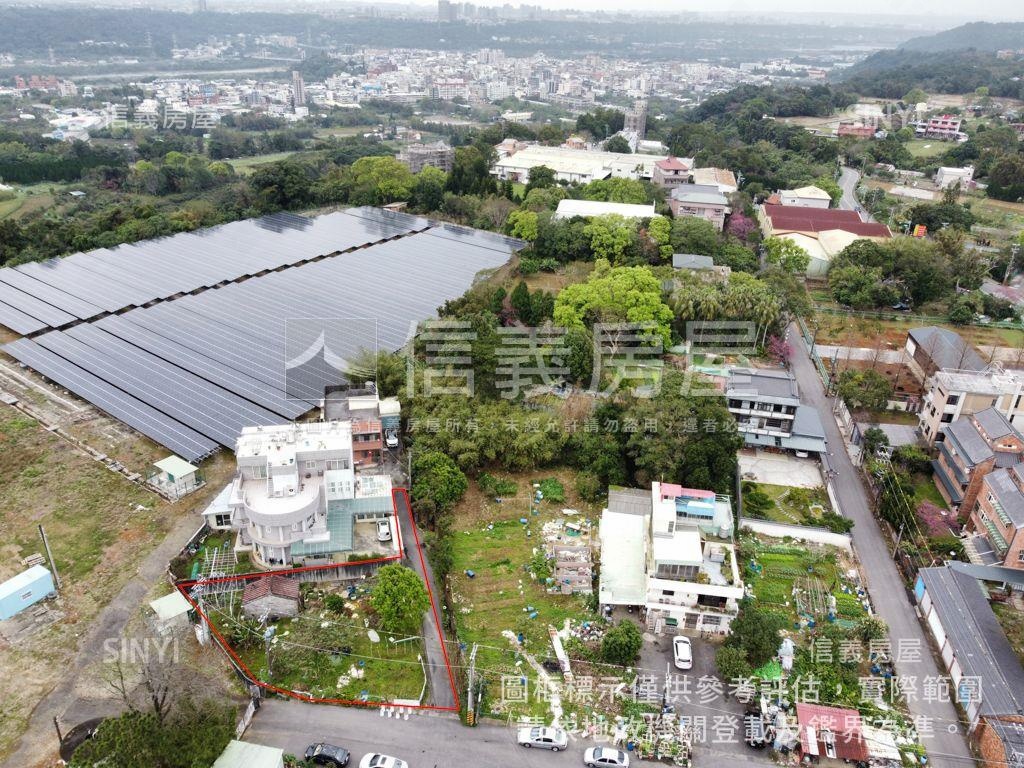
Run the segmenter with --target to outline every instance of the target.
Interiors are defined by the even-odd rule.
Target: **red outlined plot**
[[[424,553],[416,529],[406,488],[394,488],[392,492],[394,533],[397,544],[398,554],[367,560],[264,571],[207,579],[202,583],[213,584],[237,581],[245,582],[274,575],[291,575],[305,572],[397,562],[402,561],[404,548],[399,509],[398,495],[402,493],[420,567],[419,572],[427,587],[433,616],[455,706],[415,705],[400,705],[415,709],[456,712],[460,709],[458,691],[445,640],[433,586],[425,576],[428,572]],[[258,679],[243,661],[189,593],[189,589],[197,584],[197,580],[190,579],[177,582],[176,587],[206,624],[219,645],[246,677],[261,688],[305,702],[368,707],[393,706],[392,702],[369,701],[318,697],[282,688]]]

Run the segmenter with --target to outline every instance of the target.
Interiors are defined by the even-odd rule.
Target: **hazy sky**
[[[984,20],[1005,20],[1024,21],[1024,3],[1019,0],[979,0],[966,4],[959,0],[929,0],[925,3],[920,0],[858,0],[852,3],[847,0],[774,0],[768,4],[760,0],[722,0],[710,3],[698,0],[525,0],[529,4],[553,8],[608,10],[630,10],[691,11],[721,13],[746,13],[762,16],[778,12],[799,13],[803,12],[822,13],[891,14],[913,16],[930,16],[943,15]],[[523,0],[473,0],[477,5],[501,5],[507,2],[517,6]]]

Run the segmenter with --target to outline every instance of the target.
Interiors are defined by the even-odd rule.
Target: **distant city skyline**
[[[740,13],[755,16],[764,16],[779,13],[808,13],[818,17],[831,14],[854,16],[877,15],[922,17],[919,0],[860,0],[853,9],[848,3],[830,2],[823,3],[816,0],[778,0],[769,8],[757,0],[725,0],[711,8],[698,0],[545,0],[468,0],[476,5],[492,7],[506,5],[534,5],[557,10],[632,11],[671,13],[675,11],[703,13],[717,15]],[[980,20],[1024,21],[1024,5],[1018,0],[981,0],[967,8],[958,0],[932,0],[928,8],[927,17],[943,16]]]

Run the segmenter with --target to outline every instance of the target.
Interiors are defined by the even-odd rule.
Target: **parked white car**
[[[682,636],[676,636],[673,640],[673,655],[675,667],[682,670],[688,670],[692,668],[693,664],[692,648],[690,638]]]
[[[550,749],[554,753],[565,749],[568,743],[568,737],[566,732],[560,728],[544,727],[525,727],[518,730],[517,741],[519,745],[528,748]]]
[[[397,758],[376,753],[365,754],[360,763],[360,768],[409,768],[409,764],[402,760]]]
[[[627,768],[630,764],[630,759],[628,755],[625,751],[603,747],[594,747],[585,751],[583,760],[584,764],[590,768]]]
[[[392,540],[392,534],[389,521],[385,520],[379,520],[376,524],[376,528],[377,540],[380,542],[387,542]]]

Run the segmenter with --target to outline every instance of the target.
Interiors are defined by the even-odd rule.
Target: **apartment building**
[[[919,432],[929,444],[935,441],[942,426],[954,422],[962,416],[973,414],[992,407],[1004,415],[1016,428],[1024,424],[1024,408],[1022,404],[1024,393],[1024,376],[1014,371],[1005,372],[997,362],[980,371],[974,370],[946,369],[937,371],[929,378],[919,414]]]
[[[998,468],[984,477],[982,485],[968,522],[968,530],[984,538],[987,547],[975,547],[976,551],[992,554],[983,558],[988,565],[1000,565],[1011,568],[1024,569],[1024,465],[1017,464],[1011,467]]]
[[[652,184],[668,189],[673,189],[678,186],[691,183],[693,159],[682,159],[670,156],[655,163],[652,178]]]
[[[954,511],[962,511],[964,517],[974,506],[982,487],[984,477],[998,468],[1009,467],[1020,463],[1024,452],[1024,438],[998,410],[991,408],[966,416],[941,427],[937,441],[939,451],[938,458],[932,461],[934,481],[940,493]]]
[[[239,531],[236,549],[249,551],[255,566],[272,567],[311,562],[343,562],[352,551],[359,522],[371,523],[393,517],[390,476],[359,471],[353,444],[353,421],[329,421],[244,428],[235,447],[237,471],[233,480],[203,514],[212,528]],[[368,541],[374,537],[366,530]]]
[[[959,184],[962,190],[966,190],[971,184],[974,178],[975,170],[974,166],[966,166],[964,167],[939,167],[936,172],[934,179],[936,186],[941,189],[945,189],[954,185]]]
[[[668,202],[673,214],[676,218],[685,217],[692,217],[705,219],[709,222],[719,231],[723,231],[726,216],[732,212],[728,199],[715,185],[682,184],[673,188]]]
[[[827,451],[824,429],[817,411],[800,403],[798,387],[795,378],[786,371],[735,368],[731,370],[726,386],[727,407],[736,419],[738,431],[742,434],[748,447],[766,448],[795,452],[798,456]]]
[[[499,158],[490,172],[500,180],[528,183],[530,169],[542,165],[553,169],[557,180],[585,184],[595,180],[609,178],[626,178],[636,180],[652,179],[656,162],[667,158],[665,156],[641,154],[628,154],[556,147],[549,147],[506,140],[497,146]]]
[[[940,116],[932,117],[925,121],[918,124],[915,130],[915,135],[919,137],[946,140],[966,140],[967,136],[961,131],[962,119],[957,116],[946,114]]]
[[[684,488],[680,485],[654,482],[650,491],[635,489],[612,489],[600,523],[601,561],[600,602],[607,606],[636,606],[645,609],[647,630],[657,634],[675,634],[677,628],[726,634],[745,593],[732,541],[733,518],[730,498],[710,491]]]

